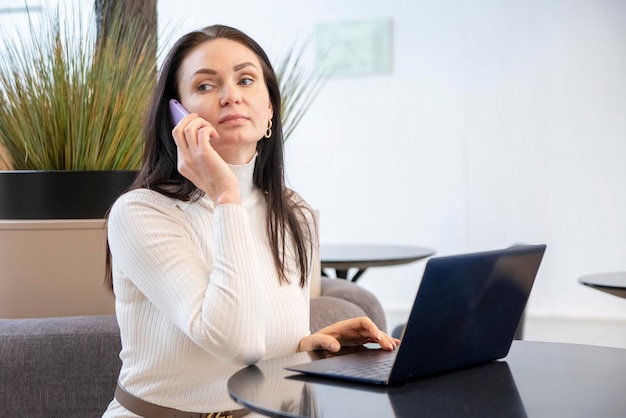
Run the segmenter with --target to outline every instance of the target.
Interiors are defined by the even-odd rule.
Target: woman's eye
[[[199,91],[207,91],[211,89],[212,87],[213,86],[207,83],[203,83],[205,84],[201,84],[198,88]]]
[[[245,86],[250,85],[255,81],[251,78],[242,78],[239,83]]]

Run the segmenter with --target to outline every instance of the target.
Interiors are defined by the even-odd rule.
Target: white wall
[[[159,1],[158,12],[161,29],[172,33],[170,42],[187,31],[218,22],[235,26],[256,38],[274,58],[286,44],[313,34],[316,24],[385,17],[394,20],[394,69],[392,74],[334,78],[326,84],[313,107],[287,146],[288,183],[321,211],[321,240],[326,243],[352,242],[413,244],[435,247],[439,255],[500,247],[519,242],[546,242],[548,249],[528,308],[531,315],[585,316],[626,319],[626,301],[576,284],[579,276],[591,273],[626,269],[626,50],[626,2],[615,0],[424,0],[282,1],[278,0],[223,2],[193,0]],[[406,310],[411,306],[424,263],[398,267],[372,269],[361,278],[361,285],[376,293],[387,310]]]

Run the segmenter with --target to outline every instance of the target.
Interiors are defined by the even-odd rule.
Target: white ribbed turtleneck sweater
[[[145,189],[134,190],[120,197],[112,208],[108,223],[108,236],[111,252],[117,316],[122,340],[120,383],[126,390],[145,401],[185,411],[208,412],[241,408],[229,398],[226,389],[226,379],[242,366],[267,358],[295,352],[302,337],[309,333],[309,288],[300,288],[297,274],[292,276],[290,285],[279,285],[266,232],[266,206],[262,193],[251,183],[256,158],[245,166],[230,166],[239,179],[242,205],[226,204],[215,208],[207,196],[195,202],[182,202]],[[135,417],[113,400],[103,417]],[[296,266],[288,266],[287,272],[297,272]]]

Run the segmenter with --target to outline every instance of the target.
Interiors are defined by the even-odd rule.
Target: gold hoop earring
[[[266,132],[264,136],[266,138],[270,138],[272,134],[272,125],[273,127],[272,119],[269,119],[268,124],[268,126]]]

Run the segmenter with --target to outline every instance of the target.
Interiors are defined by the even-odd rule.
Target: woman
[[[110,211],[108,226],[110,283],[116,296],[116,312],[121,331],[123,363],[115,396],[104,417],[173,416],[179,414],[226,412],[239,408],[229,397],[225,388],[228,377],[242,366],[289,353],[321,349],[337,351],[343,346],[378,341],[384,349],[393,350],[398,342],[380,331],[368,317],[338,322],[311,335],[309,328],[309,283],[318,255],[317,228],[310,207],[284,184],[280,93],[276,77],[264,50],[244,33],[218,24],[183,36],[174,46],[163,64],[153,103],[146,120],[144,163],[132,190],[119,198]],[[173,129],[168,113],[168,100],[176,99],[190,112]],[[239,410],[232,415],[241,417],[247,412]]]

